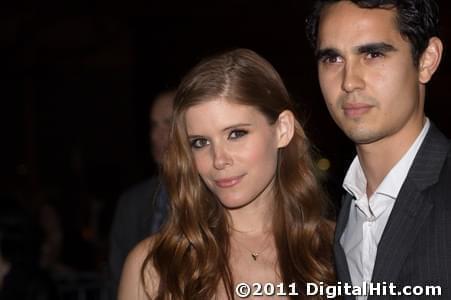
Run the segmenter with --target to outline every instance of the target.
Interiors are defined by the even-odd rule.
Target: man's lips
[[[344,114],[348,117],[358,117],[366,113],[372,108],[375,106],[367,104],[359,103],[355,103],[353,104],[347,104],[343,105],[342,110],[343,108]]]
[[[225,178],[222,178],[214,181],[217,186],[221,188],[227,188],[232,187],[238,184],[245,175],[244,173],[243,175]]]

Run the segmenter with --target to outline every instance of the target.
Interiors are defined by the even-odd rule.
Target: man
[[[152,106],[150,110],[150,140],[152,156],[157,165],[161,166],[168,143],[170,129],[173,104],[173,100],[175,96],[175,92],[176,91],[172,90],[162,92],[156,97]]]
[[[362,286],[363,282],[395,283],[397,292],[406,286],[441,285],[442,299],[451,299],[451,154],[449,141],[424,115],[424,104],[427,84],[439,65],[443,49],[441,40],[437,37],[438,21],[438,6],[433,0],[319,0],[307,22],[307,32],[316,52],[320,86],[330,114],[337,124],[356,145],[357,154],[348,171],[343,184],[346,193],[338,219],[335,240],[335,251],[337,274],[340,281]],[[390,295],[380,297],[370,296],[367,299],[391,299]],[[432,299],[424,294],[414,299]]]
[[[167,195],[157,175],[132,187],[123,193],[118,202],[110,236],[110,266],[113,282],[113,293],[115,293],[120,277],[123,264],[128,253],[136,244],[151,234],[157,232],[164,221],[166,217],[167,209]],[[150,140],[152,157],[157,165],[160,167],[163,161],[164,155],[168,142],[171,121],[173,101],[175,95],[175,91],[170,90],[161,93],[156,97],[150,108],[149,114],[150,118]]]

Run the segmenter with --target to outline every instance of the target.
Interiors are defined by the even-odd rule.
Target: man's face
[[[150,114],[150,136],[152,155],[154,159],[157,164],[161,164],[168,144],[168,136],[170,131],[172,111],[174,93],[166,93],[159,96],[155,101],[151,109]]]
[[[364,144],[376,142],[394,136],[405,137],[417,134],[423,123],[423,100],[420,93],[421,85],[419,81],[419,72],[413,61],[409,42],[401,36],[395,21],[396,13],[395,9],[364,9],[360,8],[349,1],[341,1],[325,8],[322,13],[318,30],[318,41],[317,48],[319,83],[329,111],[335,121],[345,134],[357,144]]]

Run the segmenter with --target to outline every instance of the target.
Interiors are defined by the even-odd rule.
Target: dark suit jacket
[[[158,177],[153,177],[145,181],[132,187],[123,193],[120,198],[117,205],[110,235],[110,255],[109,260],[112,279],[112,293],[115,294],[117,286],[119,282],[123,264],[128,254],[141,240],[158,231],[161,225],[166,220],[168,196]]]
[[[451,299],[451,153],[450,141],[432,124],[417,154],[401,189],[379,243],[373,273],[372,282],[392,282],[398,287],[410,285],[440,285],[442,289],[442,296],[410,296],[396,297],[390,296],[368,297],[368,299]],[[343,282],[351,282],[349,271],[345,255],[340,243],[340,239],[348,220],[350,206],[353,200],[351,195],[347,194],[343,198],[342,207],[337,223],[334,245],[337,273],[338,279]],[[344,299],[354,299],[354,297],[344,297]]]

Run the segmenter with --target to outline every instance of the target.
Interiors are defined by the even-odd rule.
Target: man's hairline
[[[324,10],[331,6],[343,1],[347,1],[361,9],[367,9],[371,10],[375,9],[390,10],[394,10],[393,21],[396,28],[402,39],[406,41],[409,45],[410,49],[410,54],[411,60],[414,66],[418,66],[420,60],[426,49],[425,49],[419,54],[417,59],[415,59],[414,52],[414,46],[412,42],[407,35],[402,33],[400,26],[398,9],[395,5],[391,5],[387,4],[386,7],[381,6],[379,7],[374,7],[370,8],[362,7],[350,0],[339,0],[334,2],[332,1],[324,4],[319,11],[318,16],[316,27],[316,39],[315,37],[316,43],[314,49],[314,53],[316,58],[316,53],[318,53],[319,47],[318,48],[319,42],[319,29],[321,21],[321,17],[324,12]]]

